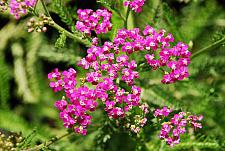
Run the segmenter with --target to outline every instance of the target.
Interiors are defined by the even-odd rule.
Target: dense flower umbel
[[[143,107],[140,96],[141,92],[141,88],[135,85],[135,79],[139,78],[136,61],[130,58],[130,54],[140,51],[145,51],[146,53],[145,57],[149,65],[155,70],[161,67],[164,71],[168,67],[162,83],[172,83],[177,80],[181,80],[188,76],[187,66],[190,62],[190,53],[187,49],[187,45],[180,42],[174,47],[170,48],[170,42],[174,41],[172,34],[165,34],[165,30],[161,30],[157,32],[151,26],[146,26],[145,30],[141,33],[139,29],[137,28],[130,30],[123,29],[119,30],[113,42],[106,42],[100,47],[97,38],[93,38],[92,45],[87,51],[87,56],[78,62],[78,66],[80,66],[87,70],[86,76],[83,80],[83,84],[90,83],[95,87],[91,90],[83,85],[81,87],[75,88],[76,84],[75,76],[72,77],[73,81],[67,75],[70,71],[64,72],[62,74],[56,70],[54,73],[49,74],[49,79],[55,78],[57,80],[51,82],[50,85],[56,92],[64,89],[66,96],[70,101],[72,105],[77,105],[77,102],[81,103],[78,108],[84,117],[88,116],[89,122],[85,122],[90,124],[90,116],[85,111],[93,111],[97,105],[96,99],[100,100],[105,106],[105,110],[110,118],[117,119],[126,119],[127,117],[132,118],[134,122],[129,122],[128,127],[134,132],[139,132],[140,128],[144,126],[147,120],[145,116],[148,113],[147,106]],[[64,122],[66,127],[74,127],[74,124],[76,128],[82,126],[83,132],[75,131],[81,133],[86,132],[87,125],[83,125],[76,121],[72,124],[68,124],[67,120],[71,118],[65,117]],[[173,111],[164,107],[162,110],[156,110],[155,116],[167,116]],[[134,108],[138,108],[142,113],[139,115],[133,115],[133,117],[128,117]],[[89,18],[91,11],[86,10],[84,14],[80,13],[84,17]],[[84,88],[84,94],[77,95],[77,91]],[[126,89],[120,87],[122,82],[127,84]],[[90,96],[86,96],[86,92],[91,93],[91,99]],[[199,126],[194,121],[192,125]],[[66,101],[59,101],[64,105]],[[72,72],[74,69],[68,69]],[[156,55],[159,60],[155,59]],[[78,110],[76,106],[74,110]],[[171,77],[169,80],[167,76]],[[160,51],[157,54],[156,51]]]
[[[51,80],[50,85],[50,86],[55,92],[63,90],[66,94],[66,98],[64,98],[61,100],[55,102],[55,106],[60,112],[60,117],[63,122],[64,122],[64,126],[67,128],[73,128],[76,133],[79,133],[86,136],[87,130],[86,131],[87,126],[91,123],[91,119],[92,117],[87,113],[89,112],[93,112],[97,106],[99,104],[95,101],[96,99],[96,91],[85,86],[75,87],[77,86],[76,77],[76,71],[71,68],[67,71],[59,72],[57,68],[52,72],[48,74],[48,78]],[[68,100],[65,99],[67,98]]]
[[[187,126],[189,125],[195,129],[199,128],[203,128],[202,127],[201,123],[199,123],[203,118],[203,116],[202,115],[198,116],[194,115],[190,115],[190,113],[181,112],[179,113],[174,115],[169,121],[162,123],[162,128],[159,137],[167,142],[167,144],[171,146],[171,147],[180,142],[180,135],[185,133],[186,131]],[[163,119],[164,117],[168,117],[172,110],[167,108],[168,107],[163,107],[163,109],[156,109],[154,113],[154,116],[160,119]]]
[[[161,30],[157,33],[151,26],[147,26],[141,35],[139,28],[137,28],[130,30],[123,29],[119,30],[113,42],[105,42],[102,46],[98,46],[98,39],[96,38],[93,39],[93,46],[87,50],[87,56],[78,62],[78,66],[80,66],[89,71],[86,75],[86,82],[93,83],[91,84],[96,85],[96,91],[98,98],[106,105],[105,110],[110,118],[123,118],[126,116],[126,112],[129,112],[132,108],[140,106],[140,98],[141,88],[135,85],[135,79],[139,78],[139,73],[136,71],[137,65],[136,61],[130,58],[130,54],[140,51],[147,51],[146,58],[149,65],[156,69],[160,67],[167,67],[170,69],[172,69],[171,74],[175,74],[175,78],[171,78],[171,81],[166,81],[162,80],[163,83],[171,83],[177,80],[182,80],[183,78],[188,76],[187,69],[185,68],[189,63],[190,52],[187,49],[187,45],[182,43],[178,43],[174,48],[170,48],[170,42],[174,41],[172,34],[165,35],[165,30]],[[120,88],[119,82],[125,82],[132,92],[127,92],[122,88]],[[135,127],[135,125],[130,125],[131,130],[134,132],[139,132],[139,127]],[[153,60],[157,50],[159,50],[159,60]],[[169,114],[171,111],[165,108],[161,111],[166,115]],[[178,75],[177,71],[185,71],[185,74]],[[142,120],[145,121],[146,117],[142,116]],[[176,64],[180,64],[174,67],[173,63]]]
[[[76,23],[76,29],[86,34],[87,34],[91,35],[91,31],[95,31],[96,33],[97,34],[106,33],[111,30],[112,26],[112,25],[110,22],[112,15],[113,14],[106,9],[98,9],[95,13],[93,10],[89,9],[83,9],[85,10],[80,9],[77,11],[78,15],[78,20]]]
[[[165,35],[165,30],[161,30],[157,33],[153,27],[147,26],[141,35],[139,28],[137,28],[130,30],[123,29],[119,30],[113,42],[105,42],[104,46],[98,47],[97,45],[96,38],[92,47],[88,49],[88,53],[87,57],[82,59],[79,64],[85,68],[85,69],[94,68],[96,71],[100,69],[106,71],[112,76],[109,76],[115,80],[118,76],[118,71],[122,70],[122,80],[131,85],[134,79],[138,78],[138,72],[134,71],[137,67],[137,63],[133,60],[128,64],[129,54],[139,51],[146,51],[147,53],[145,56],[147,63],[155,70],[159,68],[163,69],[165,73],[163,78],[162,83],[172,83],[178,80],[182,80],[189,76],[187,67],[190,63],[190,53],[187,45],[180,42],[174,47],[170,48],[170,42],[174,41],[172,34]],[[121,55],[115,56],[117,54],[121,54]],[[158,57],[160,59],[154,59]],[[101,63],[103,62],[109,62],[107,63]],[[127,53],[123,54],[120,53]]]
[[[144,114],[140,115],[133,115],[139,119],[131,117],[137,122],[130,122],[128,127],[134,132],[139,132],[140,128],[144,126],[147,120],[145,116],[148,112],[147,105],[142,105],[140,100],[141,88],[135,85],[134,80],[138,78],[139,76],[138,72],[136,71],[137,65],[136,61],[130,59],[128,55],[124,54],[117,54],[120,52],[115,48],[115,44],[111,42],[106,42],[101,46],[97,46],[98,42],[94,41],[95,45],[94,45],[87,50],[87,56],[77,63],[82,68],[92,70],[86,74],[86,81],[96,86],[96,90],[98,98],[105,104],[105,110],[110,118],[118,119],[119,118],[125,118],[127,114],[129,114],[133,109],[138,108]],[[124,89],[120,87],[119,83],[124,81],[131,90],[132,91],[128,92]]]
[[[134,118],[133,122],[129,120],[129,128],[134,132],[138,133],[142,127],[146,124],[147,119],[145,116],[148,112],[148,106],[140,103],[140,97],[141,89],[133,84],[131,92],[125,92],[125,90],[119,87],[114,83],[113,78],[107,77],[103,78],[101,72],[88,72],[86,78],[86,82],[91,82],[96,87],[93,89],[89,89],[88,87],[84,86],[85,80],[83,80],[83,84],[79,87],[77,87],[76,76],[76,71],[71,68],[67,71],[59,72],[57,68],[52,72],[48,74],[48,77],[51,81],[50,86],[55,92],[63,90],[66,94],[66,98],[55,102],[55,106],[60,110],[60,117],[63,121],[66,128],[73,128],[75,132],[81,134],[86,135],[87,131],[87,127],[91,122],[91,116],[87,113],[92,112],[96,109],[98,104],[96,101],[97,99],[101,101],[105,106],[105,110],[108,114],[109,118],[119,119],[117,118],[123,119],[130,114],[130,111],[135,108],[140,110],[141,115],[135,115],[139,118]]]
[[[142,11],[142,6],[144,5],[145,1],[146,0],[134,0],[130,1],[125,1],[124,4],[126,6],[128,6],[133,10],[138,13]]]
[[[188,50],[188,46],[180,41],[178,44],[171,48],[170,45],[171,42],[175,42],[172,34],[166,34],[166,30],[159,30],[158,32],[153,28],[151,26],[147,25],[143,32],[140,32],[139,28],[135,28],[131,30],[123,29],[119,30],[117,35],[114,40],[114,49],[118,49],[121,48],[121,51],[126,53],[131,54],[138,51],[147,51],[145,58],[147,62],[152,68],[154,70],[161,68],[165,73],[161,82],[166,84],[173,83],[178,80],[182,80],[188,77],[189,75],[187,66],[190,64],[190,57],[191,53]]]
[[[10,0],[9,6],[10,10],[10,12],[13,16],[14,15],[15,18],[18,19],[23,15],[27,14],[28,13],[28,9],[34,7],[36,5],[36,1],[38,0]]]

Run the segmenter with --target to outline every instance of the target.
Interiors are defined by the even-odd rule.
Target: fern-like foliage
[[[185,150],[189,149],[196,148],[203,150],[205,149],[206,151],[206,149],[211,150],[219,150],[220,148],[219,144],[218,143],[210,142],[202,142],[204,143],[198,142],[190,142],[188,143],[180,143],[180,144],[175,146],[172,150]]]
[[[35,97],[29,87],[27,75],[25,67],[25,64],[23,60],[23,56],[24,50],[20,44],[18,43],[16,43],[12,45],[12,51],[14,58],[14,75],[17,83],[18,89],[18,94],[23,98],[25,102],[29,103],[33,103],[37,101]]]
[[[169,26],[170,32],[172,32],[174,35],[177,41],[181,41],[185,42],[186,41],[184,37],[180,31],[180,29],[178,27],[177,20],[176,22],[175,17],[172,13],[172,10],[170,8],[167,3],[163,3],[162,5],[163,15],[166,22]]]
[[[160,0],[149,0],[147,1],[146,1],[144,6],[143,7],[143,12],[138,14],[134,14],[135,16],[135,21],[136,19],[135,25],[143,29],[147,24],[154,26],[156,28],[160,28],[160,24],[162,20],[163,16],[162,6]]]
[[[46,45],[43,47],[42,47],[38,53],[38,56],[44,59],[45,60],[46,60],[56,63],[63,62],[73,65],[79,60],[82,58],[78,56],[77,56],[72,53],[67,50],[69,49],[60,49],[65,52],[57,52],[57,51],[54,47]],[[47,50],[49,51],[46,51]]]
[[[12,77],[10,71],[11,71],[10,69],[3,59],[4,58],[0,58],[0,78],[1,76],[0,85],[0,108],[5,108],[3,109],[9,108],[9,101],[8,103],[10,96],[10,81]]]
[[[61,34],[60,32],[60,35],[58,39],[56,40],[55,47],[58,48],[63,48],[64,47],[66,42],[66,38],[67,38],[64,31],[63,30]]]
[[[65,2],[61,0],[53,0],[53,7],[52,11],[53,11],[58,14],[62,21],[67,24],[70,28],[72,32],[75,32],[75,28],[74,19],[78,17],[74,14],[77,14],[75,13],[76,11],[76,7],[65,6]]]
[[[203,31],[204,27],[208,26],[209,24],[209,22],[213,22],[213,19],[211,18],[215,18],[220,10],[216,3],[217,3],[216,1],[212,0],[207,0],[205,1],[199,1],[190,3],[190,5],[187,5],[183,10],[182,24],[180,28],[180,30],[185,37],[189,40],[193,40],[194,39]]]
[[[40,88],[39,83],[41,75],[40,74],[41,71],[37,70],[39,69],[38,58],[38,52],[42,43],[43,43],[41,35],[37,34],[38,33],[34,33],[29,36],[30,37],[27,42],[26,45],[27,45],[26,50],[26,71],[28,79],[28,83],[29,87],[30,88],[33,95],[37,98],[41,97],[40,96]],[[31,40],[34,39],[35,39],[35,41]]]
[[[35,137],[37,133],[36,128],[34,129],[29,133],[31,134],[28,134],[18,146],[18,149],[24,149],[30,146],[34,137]]]
[[[106,7],[109,8],[116,10],[118,10],[118,8],[120,8],[122,6],[123,2],[123,0],[97,0],[97,2]]]

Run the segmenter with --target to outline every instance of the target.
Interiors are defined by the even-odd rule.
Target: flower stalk
[[[58,141],[70,135],[71,134],[73,134],[71,132],[67,132],[59,136],[54,137],[48,141],[44,143],[41,144],[29,149],[23,150],[21,151],[34,151],[41,150],[43,148],[49,147],[49,146]]]
[[[225,42],[225,36],[220,40],[219,40],[212,44],[199,50],[200,51],[196,51],[196,52],[192,54],[191,59],[193,59],[200,55],[201,54],[207,51],[209,51],[219,46]]]
[[[128,26],[128,21],[130,12],[130,8],[127,8],[126,17],[124,22],[124,26],[127,30]]]

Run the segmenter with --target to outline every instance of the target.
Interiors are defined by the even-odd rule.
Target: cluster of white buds
[[[41,14],[38,19],[32,18],[27,22],[28,32],[32,32],[34,31],[41,32],[45,32],[47,31],[47,27],[45,26],[46,24],[49,25],[54,24],[54,23],[50,17],[47,17],[43,14]]]
[[[8,9],[7,0],[0,0],[0,12],[3,12]]]
[[[2,151],[6,150],[4,151],[14,151],[18,150],[16,149],[18,145],[22,142],[24,138],[20,135],[22,134],[12,133],[8,134],[10,135],[5,134],[0,131],[0,150]]]

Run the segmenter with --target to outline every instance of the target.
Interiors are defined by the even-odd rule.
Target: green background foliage
[[[6,133],[11,131],[18,132],[22,132],[22,136],[26,138],[23,143],[23,147],[31,147],[46,141],[52,137],[62,134],[66,131],[58,117],[58,113],[54,106],[54,101],[60,99],[60,95],[55,95],[48,86],[47,74],[56,67],[62,69],[66,69],[72,67],[79,71],[79,76],[83,76],[86,72],[76,66],[76,62],[81,58],[85,56],[88,43],[88,39],[85,39],[82,34],[75,31],[76,12],[77,8],[90,8],[95,9],[102,6],[106,7],[113,12],[112,24],[114,25],[112,31],[105,35],[100,35],[101,38],[105,40],[113,39],[117,30],[123,27],[123,21],[120,16],[125,17],[125,11],[120,0],[113,0],[85,1],[53,0],[47,4],[51,15],[54,21],[75,35],[75,38],[66,37],[65,31],[59,31],[49,26],[47,33],[30,33],[26,32],[26,23],[32,16],[29,15],[17,21],[6,12],[0,14],[0,130]],[[177,110],[187,111],[204,115],[203,128],[196,132],[190,130],[190,133],[183,136],[180,144],[171,149],[162,141],[158,137],[159,129],[153,126],[154,121],[149,121],[145,128],[140,135],[136,136],[125,131],[119,128],[105,116],[100,107],[93,115],[93,124],[89,127],[87,136],[72,135],[55,143],[48,148],[43,148],[43,150],[83,151],[94,150],[103,150],[116,151],[120,150],[129,151],[136,150],[192,150],[196,151],[203,150],[225,150],[225,75],[225,50],[224,43],[213,48],[193,58],[189,67],[190,75],[189,79],[170,85],[164,85],[159,82],[162,76],[160,72],[147,70],[142,72],[138,83],[143,88],[142,97],[151,107],[157,107],[168,106]],[[191,0],[187,3],[179,2],[176,0],[146,0],[142,13],[138,14],[132,13],[129,18],[128,28],[138,27],[142,29],[148,24],[158,29],[163,28],[174,35],[177,42],[182,41],[188,43],[191,52],[194,53],[224,38],[225,38],[225,0]],[[135,55],[137,60],[142,60],[143,55]],[[78,37],[84,38],[77,42]],[[38,2],[37,9],[41,9]],[[149,115],[149,119],[152,119],[152,115]]]

